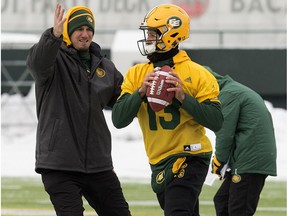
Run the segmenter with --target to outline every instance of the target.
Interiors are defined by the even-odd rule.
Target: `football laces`
[[[153,80],[151,85],[150,92],[151,95],[154,95],[155,89],[155,88],[157,81],[158,77],[156,77],[156,80]]]

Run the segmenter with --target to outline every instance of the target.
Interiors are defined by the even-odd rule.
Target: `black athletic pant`
[[[238,175],[235,179],[233,183],[232,179],[232,175],[228,175],[224,181],[214,197],[214,204],[217,216],[251,216],[255,213],[258,203],[260,194],[264,186],[267,175],[257,174],[240,174],[240,180]]]
[[[163,193],[156,194],[161,207],[164,211],[164,216],[199,216],[199,207],[198,198],[202,189],[207,173],[209,166],[207,165],[201,160],[196,157],[191,157],[183,164],[187,163],[183,177],[177,177],[173,179],[171,183],[169,183],[167,187]]]
[[[42,174],[42,179],[45,189],[50,196],[50,199],[54,206],[57,216],[83,216],[83,204],[82,197],[83,195],[91,207],[96,211],[99,216],[131,216],[128,205],[124,198],[119,180],[113,170],[99,173],[90,174],[86,174],[75,172],[52,171],[46,172]]]

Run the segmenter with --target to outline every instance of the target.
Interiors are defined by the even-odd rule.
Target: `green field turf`
[[[2,216],[27,216],[44,216],[48,215],[51,216],[55,215],[48,196],[43,188],[40,178],[2,178],[1,185],[1,190]],[[164,214],[158,205],[155,195],[152,191],[149,184],[139,183],[126,183],[123,181],[122,185],[125,196],[130,206],[130,209],[133,216],[160,216]],[[278,182],[268,181],[263,189],[257,211],[256,216],[286,216],[287,209],[286,194],[287,191],[286,182]],[[209,186],[205,185],[203,188],[200,199],[200,210],[201,216],[214,216],[215,214],[212,200],[215,193],[221,182],[217,181],[213,186]],[[84,215],[96,215],[84,200],[86,210]]]

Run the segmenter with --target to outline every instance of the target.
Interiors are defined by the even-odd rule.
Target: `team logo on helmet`
[[[191,18],[194,18],[199,17],[205,13],[207,8],[208,8],[209,0],[172,0],[172,4],[175,4],[184,9]]]
[[[106,71],[101,68],[97,68],[96,71],[97,76],[101,78],[105,76],[106,75]]]
[[[182,21],[179,17],[173,16],[175,17],[170,17],[167,22],[167,24],[169,24],[173,26],[173,28],[177,29],[178,28],[182,25]]]

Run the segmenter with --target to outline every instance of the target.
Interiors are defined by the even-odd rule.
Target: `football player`
[[[145,17],[139,28],[144,32],[144,39],[138,41],[138,46],[140,53],[148,58],[149,62],[135,65],[128,70],[125,76],[121,94],[113,108],[112,115],[113,124],[118,128],[126,127],[137,117],[143,133],[144,142],[152,173],[151,183],[153,191],[157,194],[158,201],[166,216],[199,215],[198,200],[209,166],[212,152],[212,147],[209,139],[205,134],[205,126],[215,132],[221,128],[223,120],[220,103],[217,97],[219,93],[219,87],[215,78],[202,66],[191,60],[185,51],[179,49],[179,44],[188,39],[190,30],[190,19],[187,13],[181,8],[172,4],[165,4],[154,7]],[[172,67],[171,77],[166,78],[166,82],[174,85],[167,91],[175,91],[175,96],[172,102],[162,110],[154,112],[147,101],[146,92],[152,81],[157,78],[156,70],[165,65]]]

